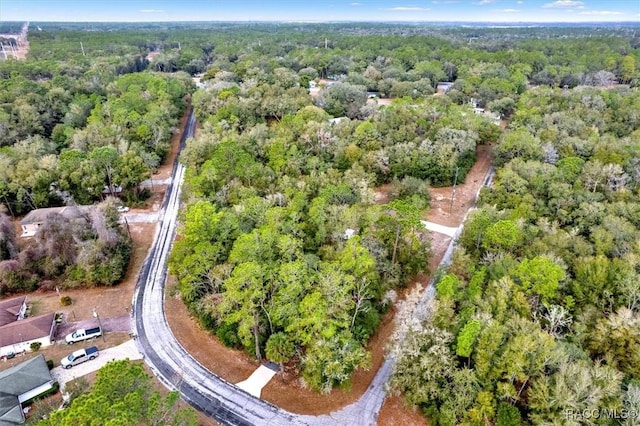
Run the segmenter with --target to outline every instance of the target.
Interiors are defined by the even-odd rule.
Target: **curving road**
[[[179,391],[183,399],[197,409],[223,424],[234,425],[374,425],[385,398],[385,386],[392,372],[395,360],[389,356],[382,365],[368,389],[357,402],[330,414],[318,416],[297,415],[286,411],[251,395],[234,385],[225,381],[204,367],[183,348],[173,335],[166,320],[164,309],[164,286],[167,273],[167,260],[175,234],[180,195],[185,169],[176,159],[172,175],[159,216],[161,220],[157,228],[155,238],[139,277],[133,297],[133,327],[138,337],[136,343],[146,362],[160,380],[168,387]],[[429,285],[416,309],[416,316],[427,316],[427,306],[434,296],[434,287]],[[181,149],[187,137],[193,136],[196,123],[192,110],[181,143]],[[453,247],[454,237],[443,262],[447,263]],[[489,176],[484,184],[491,182]]]
[[[167,273],[167,260],[175,234],[180,195],[185,169],[176,159],[173,169],[172,180],[168,187],[160,214],[161,220],[157,229],[153,244],[142,268],[133,297],[133,327],[137,335],[137,345],[146,362],[162,382],[169,388],[178,390],[184,399],[191,405],[222,423],[231,425],[304,424],[295,416],[252,396],[233,385],[221,379],[205,368],[186,352],[173,335],[167,323],[164,310],[164,286]],[[192,109],[181,143],[183,146],[186,138],[193,136],[196,123]]]

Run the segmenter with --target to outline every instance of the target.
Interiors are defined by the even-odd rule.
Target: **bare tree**
[[[365,304],[367,300],[371,299],[372,296],[369,290],[370,282],[364,277],[355,283],[352,296],[355,304],[354,312],[352,317],[351,326],[353,328],[356,318],[359,313],[366,313],[370,308],[370,306]]]
[[[13,225],[8,216],[4,213],[0,213],[0,261],[3,260],[12,259],[16,256],[18,252],[17,247],[15,241],[15,230]]]
[[[636,312],[640,309],[640,276],[634,273],[630,274],[626,274],[624,278],[620,281],[620,287],[625,298],[627,303],[626,307],[630,310]]]
[[[556,149],[552,144],[548,143],[544,145],[543,144],[542,150],[543,148],[543,157],[545,162],[551,164],[556,164],[557,161],[559,157]]]
[[[603,171],[606,177],[607,181],[607,186],[613,191],[619,191],[625,189],[628,182],[629,182],[630,178],[624,171],[619,164],[608,164],[604,166]]]
[[[97,235],[99,240],[103,243],[108,246],[113,246],[117,244],[119,240],[119,236],[116,230],[108,226],[106,217],[103,210],[96,208],[92,208],[89,214],[92,226]]]
[[[543,316],[543,318],[546,322],[546,330],[552,335],[557,338],[562,338],[567,331],[568,327],[572,324],[572,319],[570,313],[563,306],[557,305],[550,305]]]

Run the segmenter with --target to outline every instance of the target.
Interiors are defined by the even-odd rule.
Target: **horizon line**
[[[117,20],[79,20],[65,21],[61,20],[47,21],[15,20],[0,20],[0,25],[11,23],[20,23],[24,22],[44,24],[47,23],[117,23],[140,24],[181,23],[290,23],[329,24],[333,23],[378,24],[474,24],[552,24],[633,24],[640,27],[640,21],[632,20],[622,21],[512,21],[463,20],[418,20],[414,21],[396,20],[306,20],[186,20],[137,21]]]

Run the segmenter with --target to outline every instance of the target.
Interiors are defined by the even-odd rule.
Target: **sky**
[[[406,0],[326,0],[318,1],[296,0],[101,0],[0,0],[0,21],[112,21],[135,22],[172,21],[308,21],[312,22],[333,21],[378,21],[439,22],[443,21],[490,22],[640,22],[640,0],[428,0],[424,1]]]

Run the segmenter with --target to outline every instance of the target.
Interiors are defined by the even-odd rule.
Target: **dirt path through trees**
[[[431,207],[424,219],[436,223],[447,226],[456,227],[461,224],[468,210],[474,205],[476,195],[483,184],[483,180],[491,165],[491,151],[492,147],[488,145],[482,145],[477,147],[477,161],[467,175],[465,182],[455,187],[451,187],[431,188]]]

